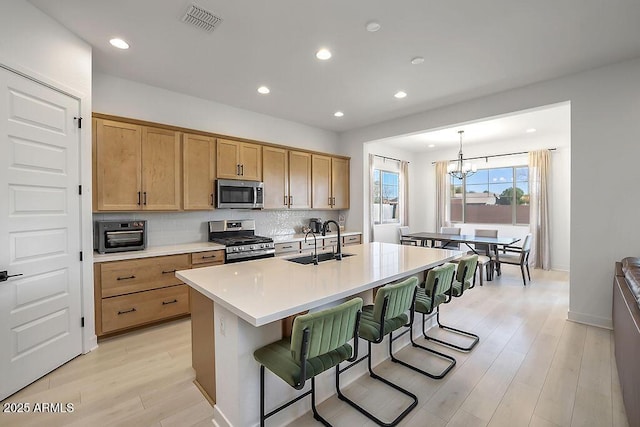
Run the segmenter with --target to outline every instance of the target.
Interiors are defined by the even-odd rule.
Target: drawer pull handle
[[[132,276],[124,277],[118,277],[117,279],[118,281],[123,280],[135,279],[137,277],[134,275],[130,275]]]
[[[203,256],[200,258],[204,259],[208,259],[215,258],[218,256],[216,255],[213,255],[209,256]]]
[[[135,307],[133,308],[132,308],[128,310],[122,311],[118,311],[117,315],[118,314],[119,315],[135,312],[137,311]]]
[[[162,274],[167,274],[174,273],[178,270],[174,269],[173,270],[163,271],[162,270]]]
[[[162,305],[167,305],[177,303],[178,301],[179,300],[175,299],[174,300],[166,302],[164,301],[163,300]]]
[[[286,249],[290,249],[294,247],[292,246],[288,245],[290,246],[284,246],[281,248]]]

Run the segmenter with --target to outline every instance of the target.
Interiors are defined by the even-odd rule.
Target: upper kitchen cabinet
[[[314,154],[312,157],[312,207],[315,209],[349,209],[349,159],[338,158]]]
[[[191,134],[183,134],[183,210],[212,210],[214,207],[214,183],[215,177],[216,150],[215,138],[206,136]]]
[[[94,146],[94,211],[105,211],[165,210],[170,211],[180,210],[181,194],[181,170],[180,133],[173,131],[102,119],[95,119]]]
[[[263,177],[265,192],[265,209],[280,209],[284,208],[299,209],[311,209],[311,153],[288,150],[275,147],[263,146]]]
[[[217,144],[217,159],[216,164],[217,178],[224,179],[241,179],[257,181],[262,181],[262,145],[224,139],[218,139]]]

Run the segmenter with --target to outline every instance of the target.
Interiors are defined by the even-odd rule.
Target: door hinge
[[[83,251],[80,251],[79,256],[80,261],[83,261]]]
[[[82,195],[82,185],[79,185],[78,188],[79,193],[77,194]]]
[[[81,327],[83,327],[84,329],[85,325],[85,318],[83,317],[81,317]]]
[[[78,128],[82,128],[82,117],[74,117],[75,121],[76,119],[78,123]]]

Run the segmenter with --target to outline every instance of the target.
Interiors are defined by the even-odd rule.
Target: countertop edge
[[[146,258],[180,254],[202,252],[216,250],[224,250],[226,246],[218,244],[206,242],[193,242],[195,243],[180,244],[163,246],[151,247],[141,251],[135,251],[100,254],[94,251],[93,260],[94,264],[98,263]]]

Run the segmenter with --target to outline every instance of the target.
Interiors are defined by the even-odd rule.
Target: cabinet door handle
[[[138,198],[137,201],[137,205],[140,206],[141,204],[141,193],[139,190],[137,193]]]
[[[293,196],[289,196],[289,204],[290,206],[293,205]]]
[[[288,198],[285,194],[284,199],[284,206],[287,206],[287,202]]]
[[[166,302],[164,301],[163,300],[162,305],[167,305],[177,303],[178,301],[179,300],[175,299],[174,300]]]
[[[119,310],[117,314],[119,315],[135,312],[137,311],[135,307],[128,310],[120,311]]]
[[[174,273],[178,270],[174,269],[173,270],[163,271],[162,270],[162,274],[167,274]]]
[[[240,164],[237,164],[236,167],[236,175],[240,175]]]
[[[211,206],[214,206],[214,196],[212,192],[210,195],[210,197],[211,203],[210,201]]]
[[[143,204],[146,205],[147,205],[147,192],[145,192],[147,191],[143,192]]]
[[[332,204],[332,198],[330,197],[329,196],[328,201],[329,206],[333,205]]]
[[[215,258],[218,256],[216,255],[213,255],[209,256],[203,256],[200,258],[205,259],[210,259]]]
[[[240,165],[241,171],[240,175],[243,176],[244,176],[244,165],[242,164]]]
[[[134,279],[137,277],[134,275],[130,275],[132,276],[122,277],[117,277],[118,282],[119,281],[124,280]]]
[[[281,248],[286,249],[290,249],[294,247],[290,245],[288,246],[284,246]]]

